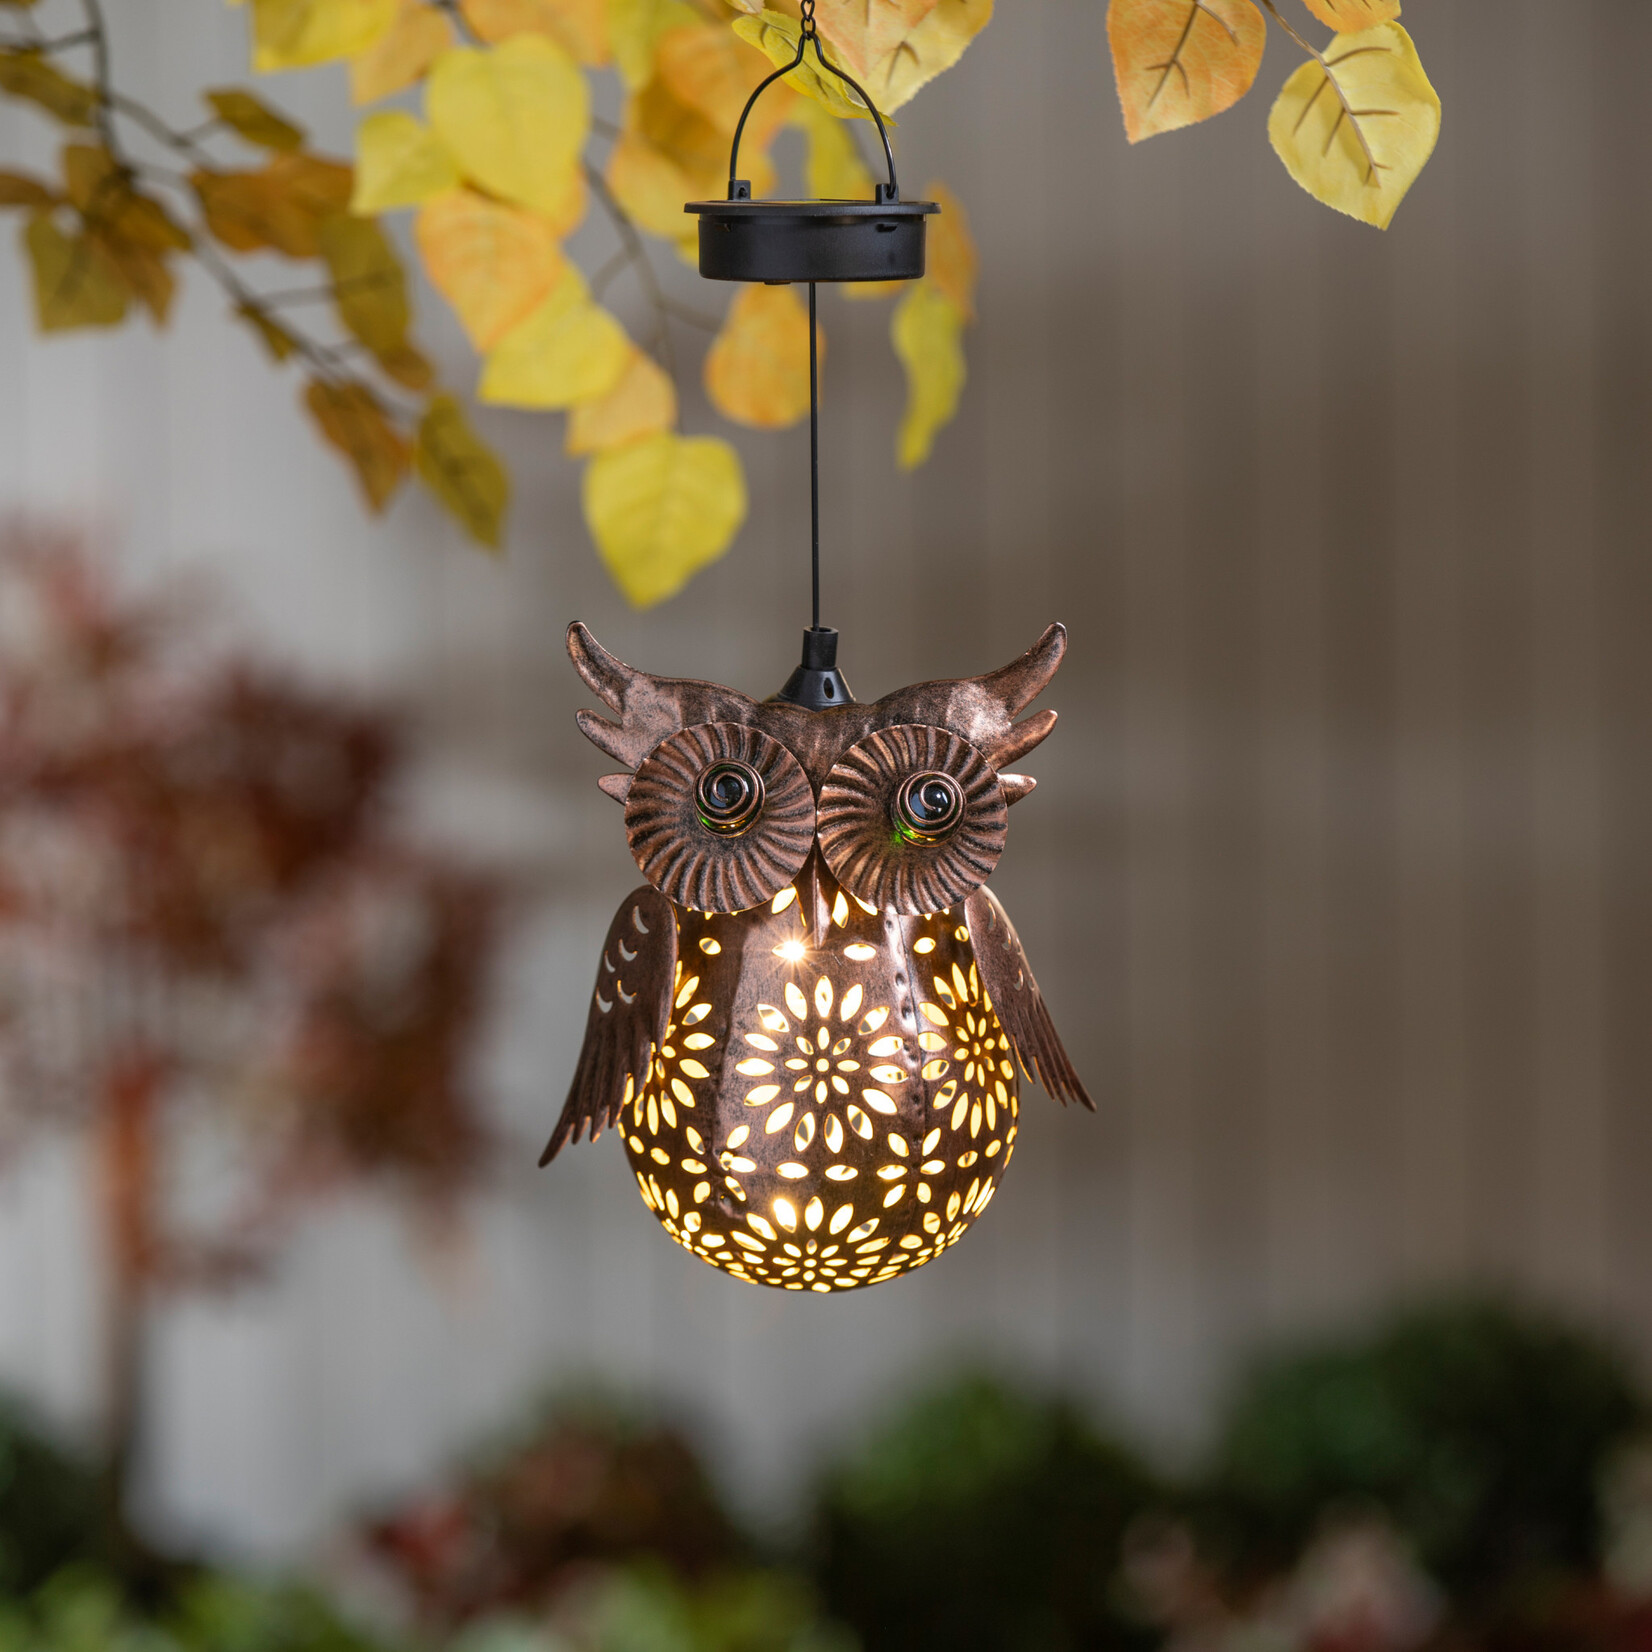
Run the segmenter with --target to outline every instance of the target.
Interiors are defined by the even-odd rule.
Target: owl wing
[[[1060,1041],[1015,930],[997,898],[983,885],[966,898],[966,912],[975,958],[983,986],[1025,1072],[1035,1073],[1046,1091],[1064,1104],[1075,1099],[1092,1111],[1096,1110]]]
[[[677,958],[676,917],[670,902],[650,886],[642,886],[623,901],[606,938],[580,1055],[564,1109],[539,1163],[546,1166],[568,1141],[577,1141],[584,1129],[594,1141],[602,1129],[614,1125],[625,1102],[628,1078],[640,1089],[647,1076],[654,1048],[662,1043],[669,1018]]]

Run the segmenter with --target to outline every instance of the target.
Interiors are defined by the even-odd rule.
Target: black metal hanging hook
[[[799,34],[796,53],[791,63],[776,69],[754,88],[743,109],[734,133],[729,164],[728,197],[730,201],[749,198],[749,187],[742,195],[738,171],[738,155],[744,129],[752,109],[768,87],[791,73],[803,64],[809,44],[813,43],[817,60],[821,66],[849,86],[858,96],[875,123],[886,160],[887,184],[876,186],[875,202],[899,202],[900,196],[892,148],[882,115],[871,98],[854,79],[827,59],[823,50],[814,17],[815,0],[802,0]]]
[[[699,261],[702,277],[767,283],[916,280],[924,274],[924,217],[939,210],[934,203],[901,201],[893,150],[885,120],[864,87],[827,57],[814,18],[814,0],[802,0],[800,29],[792,61],[768,73],[748,97],[731,142],[727,198],[723,202],[687,202],[684,211],[699,216]],[[811,44],[822,70],[836,77],[856,95],[876,125],[886,161],[886,181],[875,184],[872,200],[755,201],[748,181],[739,177],[739,150],[750,114],[764,91],[803,65]]]

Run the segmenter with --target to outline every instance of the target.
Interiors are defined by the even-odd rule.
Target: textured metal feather
[[[676,923],[670,903],[653,888],[643,887],[626,898],[610,927],[599,968],[579,1059],[562,1114],[539,1162],[547,1165],[568,1141],[577,1141],[584,1129],[593,1141],[604,1127],[612,1127],[629,1092],[640,1093],[648,1078],[655,1048],[662,1042],[669,1017],[677,957]]]
[[[982,982],[999,1021],[1008,1035],[1024,1071],[1035,1075],[1046,1091],[1064,1104],[1076,1100],[1093,1112],[1094,1104],[1074,1069],[1057,1034],[1015,930],[999,901],[984,887],[971,894],[966,905],[967,921]]]

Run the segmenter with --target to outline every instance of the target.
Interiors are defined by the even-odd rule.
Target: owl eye
[[[744,834],[759,818],[765,802],[765,786],[761,775],[747,763],[736,760],[725,760],[708,765],[701,773],[696,786],[696,800],[701,824],[709,831],[720,836],[734,837]]]
[[[770,899],[795,878],[808,857],[814,838],[814,801],[809,783],[796,759],[774,739],[744,724],[706,723],[683,728],[660,742],[638,768],[626,796],[626,833],[635,861],[653,886],[678,906],[709,912],[738,912]]]
[[[844,753],[822,784],[817,811],[820,849],[835,877],[852,894],[871,905],[909,914],[946,910],[984,882],[997,863],[1006,838],[1007,802],[995,771],[980,750],[948,729],[909,723],[877,730]]]
[[[964,817],[965,801],[960,785],[949,775],[929,770],[914,776],[897,791],[893,812],[895,825],[902,836],[910,843],[928,845],[941,843],[956,830]]]

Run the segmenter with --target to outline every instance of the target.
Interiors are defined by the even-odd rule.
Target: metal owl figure
[[[567,641],[574,666],[618,720],[580,712],[582,732],[628,770],[598,783],[624,806],[628,844],[648,883],[623,901],[605,943],[575,1076],[542,1164],[585,1131],[619,1127],[643,1201],[680,1245],[739,1280],[828,1294],[886,1281],[935,1259],[984,1212],[1013,1153],[1019,1124],[1018,1069],[1062,1101],[1093,1106],[1062,1047],[1012,925],[986,884],[1004,847],[1008,812],[1036,783],[1009,768],[1052,732],[1054,711],[1014,721],[1053,677],[1066,647],[1065,629],[1054,625],[1017,661],[985,676],[909,686],[868,705],[855,702],[835,670],[814,671],[810,693],[788,687],[766,703],[710,683],[656,677],[620,662],[575,623]]]

